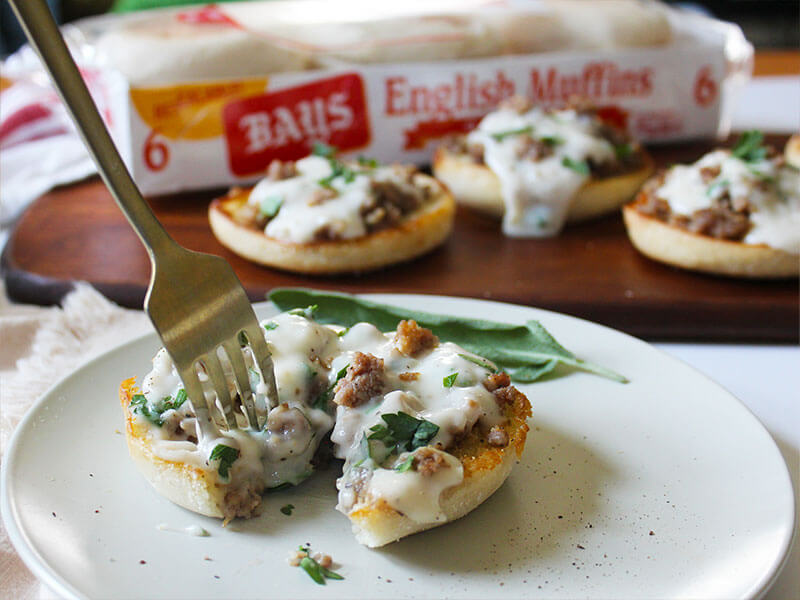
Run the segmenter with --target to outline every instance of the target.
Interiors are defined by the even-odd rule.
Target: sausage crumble
[[[422,476],[430,477],[442,468],[448,468],[449,465],[440,453],[430,448],[424,447],[417,450],[414,456],[413,462],[413,466]]]
[[[433,348],[439,344],[439,339],[431,330],[420,326],[413,320],[403,320],[398,323],[395,339],[395,347],[403,354],[413,357],[426,350]]]
[[[351,408],[359,406],[367,402],[373,397],[381,393],[385,384],[385,377],[384,360],[367,353],[356,352],[353,357],[344,377],[338,381],[334,389],[334,403]]]

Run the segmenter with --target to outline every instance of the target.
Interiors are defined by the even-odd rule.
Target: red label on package
[[[414,128],[404,130],[405,140],[403,148],[406,150],[415,150],[424,149],[429,141],[439,140],[449,135],[458,134],[467,134],[479,124],[481,118],[479,117],[464,119],[436,120],[418,122]]]
[[[322,141],[344,152],[368,145],[370,135],[363,81],[359,75],[350,73],[271,93],[232,102],[223,107],[223,119],[230,169],[236,175],[242,177],[262,172],[273,159],[296,160],[308,155],[314,141]]]

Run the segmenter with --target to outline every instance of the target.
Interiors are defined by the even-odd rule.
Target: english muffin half
[[[364,324],[350,334],[362,341],[357,350],[344,338],[344,358],[349,366],[334,390],[333,402],[337,405],[336,424],[331,435],[336,456],[345,459],[342,477],[337,482],[339,493],[338,509],[350,518],[357,541],[371,547],[381,546],[410,534],[447,523],[470,512],[502,485],[525,445],[530,405],[526,397],[510,384],[508,375],[495,373],[492,364],[450,342],[440,343],[435,334],[411,321],[401,321],[394,334],[378,337]]]
[[[513,99],[485,117],[473,132],[453,139],[437,150],[433,165],[434,175],[449,187],[458,203],[492,216],[503,218],[503,230],[507,235],[523,237],[544,237],[557,234],[565,223],[585,220],[613,212],[632,198],[653,170],[652,160],[640,145],[620,130],[601,120],[592,108],[568,108],[560,110],[545,110],[518,99]]]
[[[647,182],[635,200],[623,208],[624,218],[629,237],[636,248],[650,258],[678,267],[723,276],[772,279],[797,277],[800,273],[800,172],[782,156],[763,144],[763,135],[755,131],[744,134],[733,148],[716,150],[707,154],[691,165],[676,165]]]
[[[217,239],[233,252],[256,263],[290,271],[312,274],[331,274],[366,271],[413,259],[428,252],[445,241],[453,227],[455,203],[447,189],[437,181],[409,166],[382,166],[367,160],[345,163],[333,157],[312,155],[295,163],[272,162],[267,178],[250,190],[233,189],[227,197],[212,201],[209,210],[210,225]]]

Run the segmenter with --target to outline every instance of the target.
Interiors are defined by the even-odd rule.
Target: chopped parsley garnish
[[[347,184],[354,181],[357,173],[343,163],[333,158],[329,157],[328,160],[332,170],[331,174],[317,181],[318,185],[325,187],[329,189],[333,189],[332,184],[335,179],[341,176]]]
[[[358,164],[365,167],[372,169],[376,168],[381,165],[377,159],[371,158],[363,156],[359,156],[357,159]]]
[[[623,144],[614,145],[614,149],[617,159],[623,160],[633,154],[633,147],[628,142]]]
[[[310,556],[310,548],[301,546],[299,549],[300,552],[305,552],[306,556],[300,562],[299,566],[318,584],[325,585],[326,579],[339,580],[344,580],[343,576],[320,565],[315,559]]]
[[[272,195],[263,199],[259,205],[259,213],[265,217],[272,218],[277,215],[284,201],[284,197],[277,195]]]
[[[284,514],[284,515],[291,516],[292,514],[293,509],[295,508],[293,504],[286,504],[280,508],[280,512]]]
[[[315,408],[325,410],[333,396],[333,392],[336,385],[346,374],[349,367],[349,363],[337,372],[336,377],[333,383],[329,385],[329,387],[316,398],[312,405]]]
[[[211,452],[209,459],[212,460],[219,460],[218,469],[217,469],[220,476],[227,478],[229,474],[229,470],[235,460],[239,457],[240,453],[238,449],[221,444],[217,444]]]
[[[176,394],[174,399],[169,395],[151,406],[144,394],[136,394],[131,398],[130,406],[133,411],[140,414],[159,427],[163,425],[163,413],[169,410],[176,410],[181,407],[187,399],[187,395],[185,389],[180,389]]]
[[[562,137],[555,135],[551,136],[541,136],[540,141],[544,143],[548,146],[552,147],[563,144],[566,141]]]
[[[313,155],[322,157],[327,159],[331,168],[331,174],[318,180],[316,184],[331,190],[336,191],[332,184],[335,179],[339,177],[344,178],[345,183],[351,183],[355,178],[357,173],[336,158],[337,148],[320,142],[314,142],[312,149]]]
[[[164,423],[159,412],[151,409],[144,394],[135,394],[130,401],[130,406],[133,411],[141,414],[150,421],[160,427]]]
[[[330,158],[334,157],[337,151],[336,147],[323,143],[324,142],[315,141],[313,144],[311,153],[316,156],[322,156],[320,157]]]
[[[562,165],[582,175],[589,175],[590,171],[588,163],[584,160],[577,161],[565,156],[562,160]]]
[[[426,446],[435,436],[439,430],[439,426],[427,420],[415,418],[408,414],[401,411],[397,413],[382,414],[381,417],[385,424],[377,424],[370,428],[371,434],[366,438],[370,441],[376,440],[382,442],[387,449],[396,449],[398,453],[405,451],[412,451],[418,448]]]
[[[491,136],[494,140],[500,142],[508,137],[526,134],[532,134],[534,129],[533,126],[526,126],[520,128],[498,132],[492,133]]]
[[[776,183],[776,178],[768,174],[759,171],[755,169],[748,165],[747,167],[750,172],[762,181],[769,183]]]
[[[304,308],[296,308],[287,312],[291,315],[303,317],[307,319],[313,319],[315,313],[318,308],[318,305],[314,304],[308,306]]]
[[[402,462],[394,467],[394,470],[400,472],[405,472],[413,468],[414,454],[409,454],[407,458]]]
[[[333,385],[335,385],[341,379],[346,375],[347,369],[350,367],[349,363],[343,367],[337,372],[336,379]]]
[[[471,356],[463,353],[459,353],[458,356],[470,362],[486,369],[493,373],[497,373],[498,371],[496,367],[489,361],[480,357]]]
[[[280,325],[275,321],[271,320],[263,324],[264,329],[268,331],[270,331],[275,329]]]
[[[733,156],[740,159],[745,162],[754,162],[762,160],[766,158],[767,148],[763,146],[763,134],[757,130],[751,130],[743,133],[738,139],[731,152]]]
[[[709,197],[713,197],[719,191],[728,186],[730,182],[726,179],[721,179],[723,180],[718,180],[709,185],[706,191],[706,195]]]
[[[185,389],[180,389],[176,394],[175,398],[170,408],[177,409],[186,401],[188,397]]]
[[[455,383],[459,373],[455,372],[443,378],[443,385],[445,388],[449,388],[453,387]]]
[[[341,338],[342,337],[346,335],[349,332],[350,328],[351,327],[346,327],[337,332],[337,336]]]

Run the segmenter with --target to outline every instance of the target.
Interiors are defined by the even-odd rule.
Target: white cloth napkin
[[[0,461],[4,454],[13,430],[33,403],[55,383],[84,363],[113,347],[148,331],[152,327],[143,311],[123,309],[113,304],[87,284],[79,284],[64,300],[61,307],[46,308],[8,303],[0,281]],[[54,597],[51,592],[34,577],[22,563],[10,543],[4,528],[0,523],[0,597],[21,600],[30,600]]]

